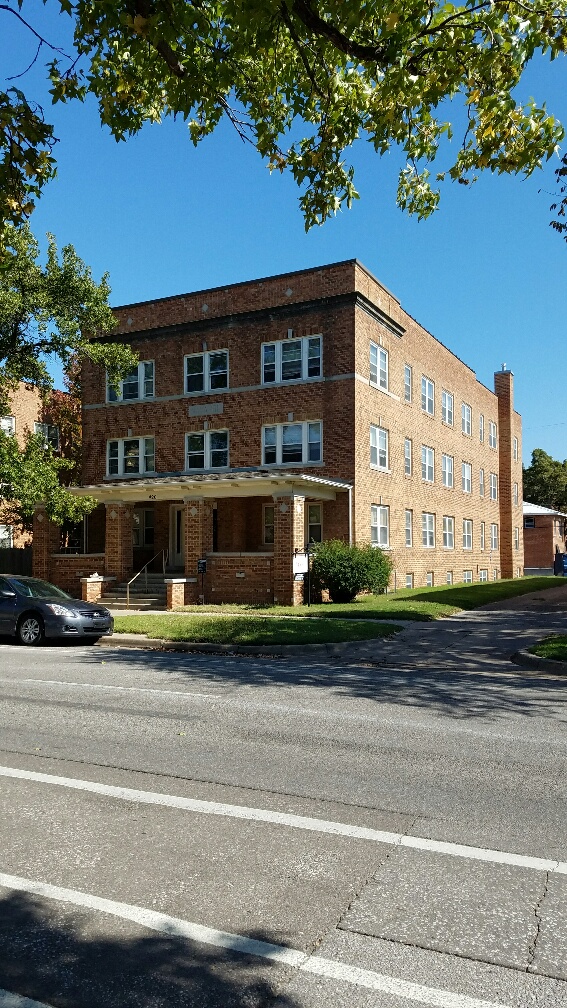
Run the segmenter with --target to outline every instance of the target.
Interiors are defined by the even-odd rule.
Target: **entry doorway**
[[[184,568],[185,563],[184,524],[185,526],[184,511],[184,505],[172,505],[170,513],[170,535],[169,558],[169,566],[175,568]]]

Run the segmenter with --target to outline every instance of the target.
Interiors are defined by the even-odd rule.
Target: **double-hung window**
[[[404,442],[404,471],[405,475],[412,476],[412,439],[406,438]]]
[[[422,546],[429,548],[433,548],[435,545],[435,515],[432,513],[424,513],[422,515]]]
[[[472,467],[470,463],[462,462],[462,490],[467,493],[471,493],[472,475]]]
[[[322,462],[322,425],[320,421],[315,422],[293,423],[267,426],[263,427],[262,450],[262,464],[266,465],[314,462]]]
[[[463,549],[472,549],[473,543],[473,524],[472,520],[464,519],[463,522]]]
[[[107,402],[122,402],[148,399],[153,398],[155,393],[154,384],[154,361],[141,361],[128,372],[118,383],[116,387],[112,387],[107,373]]]
[[[225,430],[210,430],[212,431],[191,432],[186,435],[186,460],[185,464],[186,470],[224,468],[229,466],[229,432]]]
[[[155,472],[155,442],[153,437],[144,437],[113,440],[107,441],[107,475],[131,475]]]
[[[454,458],[451,456],[443,454],[442,457],[442,484],[447,488],[452,488],[454,484]]]
[[[434,449],[426,446],[422,446],[421,454],[422,456],[422,479],[427,482],[434,482]]]
[[[517,481],[513,486],[513,500],[514,506],[518,506],[519,500],[519,487]]]
[[[485,430],[485,426],[484,415],[480,413],[479,418],[479,439],[482,444],[484,442]]]
[[[388,391],[388,352],[382,347],[372,342],[370,344],[370,363],[369,376],[370,384]]]
[[[480,569],[479,572],[479,581],[482,582],[487,582],[488,580],[488,569]]]
[[[466,583],[472,583],[473,581],[473,571],[471,570],[464,570],[463,573],[463,581]]]
[[[434,382],[425,376],[422,376],[421,383],[421,390],[422,410],[429,415],[434,416]]]
[[[6,434],[10,435],[14,435],[16,427],[15,422],[15,416],[5,416],[0,418],[0,430]]]
[[[485,549],[485,523],[484,521],[480,523],[480,549],[483,550]]]
[[[495,450],[497,446],[497,426],[495,422],[491,421],[489,423],[489,446]]]
[[[496,474],[490,472],[490,500],[498,500],[498,479]]]
[[[518,461],[518,438],[514,436],[513,441],[513,457],[514,461]]]
[[[185,356],[185,390],[186,394],[227,389],[229,385],[229,355],[228,350],[219,350],[217,351],[209,351]]]
[[[44,423],[34,423],[34,433],[43,437],[44,445],[49,446],[55,451],[59,451],[59,430],[58,426]]]
[[[404,401],[408,403],[412,401],[412,369],[410,365],[405,365],[404,370]]]
[[[413,544],[413,510],[405,510],[405,543],[406,547],[411,547]]]
[[[454,546],[454,518],[450,516],[443,516],[443,547],[452,549]]]
[[[283,340],[262,344],[262,384],[267,384],[318,378],[322,376],[322,335],[315,335],[295,339]]]
[[[462,403],[462,432],[470,437],[472,430],[472,410],[470,405],[466,403]]]
[[[449,392],[445,390],[442,390],[441,405],[441,415],[442,421],[449,425],[453,426],[453,416],[454,402],[453,395]]]
[[[307,542],[312,543],[316,542],[319,543],[322,541],[322,503],[307,504],[306,511]]]
[[[372,546],[389,547],[389,507],[385,506],[371,505],[371,542]]]
[[[485,475],[484,470],[482,467],[479,471],[479,493],[482,498],[485,494]]]
[[[372,425],[370,427],[370,463],[371,467],[383,470],[388,470],[388,431],[383,428]]]
[[[491,531],[490,546],[491,550],[498,550],[498,539],[499,541],[498,532],[498,524],[491,524]]]
[[[520,547],[520,532],[519,527],[515,527],[514,530],[514,548],[517,552],[518,551]]]

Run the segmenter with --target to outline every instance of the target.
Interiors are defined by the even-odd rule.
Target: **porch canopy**
[[[303,473],[293,473],[289,471],[253,471],[214,473],[174,476],[142,477],[137,476],[122,480],[114,479],[100,484],[69,487],[70,492],[77,496],[92,496],[101,503],[119,500],[126,502],[161,501],[182,501],[190,496],[214,499],[225,497],[268,497],[290,494],[322,500],[335,500],[337,493],[352,490],[352,485],[342,481],[329,480]]]

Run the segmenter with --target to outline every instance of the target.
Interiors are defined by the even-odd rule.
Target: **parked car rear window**
[[[50,583],[34,578],[24,578],[26,579],[11,578],[10,581],[16,591],[23,595],[34,598],[50,598],[59,597],[69,599],[73,597]]]

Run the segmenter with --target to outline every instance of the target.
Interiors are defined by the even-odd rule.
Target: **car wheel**
[[[36,646],[43,642],[45,635],[45,630],[43,621],[40,617],[30,613],[22,617],[18,623],[16,634],[20,643],[27,646]]]

